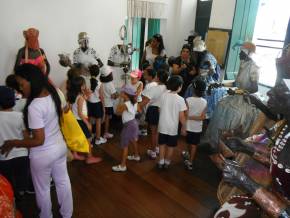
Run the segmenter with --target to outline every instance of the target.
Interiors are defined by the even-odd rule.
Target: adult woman
[[[178,75],[180,75],[183,79],[184,83],[182,89],[179,94],[179,95],[183,96],[187,88],[192,81],[196,75],[195,63],[193,61],[190,54],[191,53],[190,50],[191,48],[189,44],[184,44],[186,45],[183,45],[180,56],[176,58],[173,64],[173,74]]]
[[[146,47],[144,52],[143,55],[142,60],[142,64],[146,61],[148,61],[151,66],[152,66],[155,60],[155,58],[159,56],[164,57],[166,56],[165,49],[163,41],[163,39],[162,35],[158,34],[155,34],[152,38],[150,45]]]
[[[39,47],[39,43],[38,39],[39,33],[38,29],[32,28],[27,29],[29,30],[23,31],[23,33],[25,40],[25,46],[19,50],[17,56],[14,68],[14,71],[20,65],[27,63],[32,64],[39,67],[44,74],[48,75],[50,71],[50,66],[48,61],[45,55],[44,50]]]
[[[290,134],[289,130],[290,122],[290,79],[285,79],[280,83],[278,84],[268,92],[269,99],[268,102],[268,106],[273,113],[282,114],[286,121],[284,127],[280,129],[278,138],[277,138],[270,152],[261,153],[256,147],[246,143],[238,138],[231,138],[225,143],[234,151],[245,153],[249,155],[254,159],[269,167],[272,178],[272,183],[270,188],[268,189],[255,182],[244,170],[244,169],[235,162],[226,160],[224,170],[224,180],[246,191],[249,196],[238,196],[232,197],[229,202],[225,203],[221,209],[217,213],[214,217],[242,217],[237,215],[237,212],[245,217],[261,217],[262,211],[272,217],[282,217],[280,218],[290,217],[290,191],[289,187],[290,183],[290,161],[289,157],[290,145]],[[262,209],[253,209],[255,206],[254,201]],[[246,199],[242,208],[240,208],[242,199]],[[251,214],[250,216],[250,212],[255,212],[255,215]],[[229,216],[224,216],[226,212]]]
[[[50,193],[50,179],[53,178],[56,188],[62,217],[71,217],[73,209],[71,186],[67,170],[66,159],[67,148],[60,130],[60,122],[62,114],[61,101],[57,91],[49,82],[47,77],[42,73],[38,67],[30,64],[23,64],[16,69],[15,73],[19,84],[27,101],[24,111],[24,119],[26,128],[31,130],[32,137],[21,140],[10,140],[5,142],[1,150],[2,153],[9,153],[13,147],[23,147],[30,148],[30,162],[32,178],[36,194],[37,203],[40,210],[40,218],[52,217]]]

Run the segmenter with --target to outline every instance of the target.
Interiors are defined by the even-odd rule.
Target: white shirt
[[[158,129],[159,133],[165,134],[167,135],[174,136],[178,134],[179,114],[180,112],[188,110],[187,109],[187,107],[183,98],[176,93],[168,92],[166,92],[161,96],[159,105],[160,104],[159,109],[160,107],[160,113]]]
[[[100,83],[98,80],[98,84],[94,91],[94,93],[93,91],[88,100],[88,101],[92,103],[97,103],[101,101],[100,98],[100,90],[102,87],[101,81]]]
[[[113,82],[111,81],[107,83],[103,83],[102,86],[103,84],[104,100],[104,107],[113,107],[113,100],[111,96],[116,93],[116,90]]]
[[[153,54],[152,52],[152,48],[151,46],[147,46],[145,49],[146,51],[146,55],[145,59],[149,62],[150,65],[153,65],[154,62],[156,57],[159,56],[165,56],[166,54],[165,49],[162,50],[160,54],[160,55]]]
[[[154,81],[153,82],[147,83],[145,86],[144,90],[142,92],[142,96],[144,92],[146,92],[147,89],[148,91],[151,87],[159,85],[158,84],[158,83]]]
[[[199,97],[190,97],[186,99],[186,100],[188,107],[188,116],[200,116],[204,110],[205,110],[207,105],[207,101],[203,98]],[[186,131],[198,133],[202,132],[202,129],[203,121],[189,120],[187,120],[186,129],[188,130]]]
[[[125,110],[122,114],[122,122],[125,123],[129,122],[130,121],[135,119],[135,116],[137,112],[137,104],[135,104],[133,105],[130,101],[126,101],[125,104],[127,108],[127,110]]]
[[[83,120],[79,117],[78,112],[78,102],[77,104],[79,97],[80,99],[80,95],[78,95],[75,101],[72,106],[72,111],[74,115],[77,120]],[[88,115],[88,111],[86,101],[84,101],[82,107],[82,114],[87,117]]]
[[[29,157],[32,158],[41,158],[42,154],[44,156],[50,153],[53,155],[61,155],[59,154],[65,155],[67,149],[60,129],[58,117],[56,110],[55,105],[51,96],[52,95],[46,96],[48,97],[35,98],[31,103],[28,108],[28,123],[30,129],[39,129],[44,128],[45,136],[44,144],[39,146],[30,148],[30,152]]]
[[[4,141],[8,140],[12,140],[16,139],[21,140],[23,139],[23,130],[26,130],[25,129],[23,121],[23,117],[22,113],[14,111],[4,112],[5,111],[0,111],[0,123],[1,121],[0,130],[0,147],[3,145]],[[0,161],[8,160],[19,157],[28,156],[28,152],[26,148],[13,148],[7,157],[6,157],[0,153]]]
[[[142,94],[149,99],[150,99],[150,101],[148,105],[149,106],[159,106],[159,100],[163,93],[167,91],[167,89],[165,85],[164,84],[160,85],[154,86],[148,89],[144,90]]]

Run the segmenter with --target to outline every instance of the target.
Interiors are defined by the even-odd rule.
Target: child
[[[143,73],[142,77],[144,81],[145,87],[142,93],[147,91],[149,89],[154,86],[157,86],[157,82],[155,81],[156,75],[156,71],[148,64],[150,63],[146,63],[142,65],[143,69]],[[140,135],[147,136],[147,129],[146,116],[147,106],[145,106],[141,112],[140,110],[141,115],[140,120],[139,126],[140,124]]]
[[[124,172],[127,170],[126,163],[127,158],[129,160],[140,161],[140,157],[139,155],[137,142],[138,138],[138,134],[139,130],[137,121],[136,121],[135,117],[137,110],[136,95],[134,90],[128,86],[124,86],[121,90],[120,100],[123,100],[124,103],[120,103],[117,107],[117,111],[116,109],[117,114],[122,116],[123,127],[121,135],[121,139],[120,146],[123,150],[121,162],[121,164],[116,166],[113,166],[112,169],[115,172]],[[134,155],[128,156],[128,147],[130,143],[132,143],[134,147]]]
[[[104,138],[108,139],[113,138],[113,134],[109,132],[110,119],[111,119],[114,113],[113,106],[113,101],[118,98],[118,94],[115,88],[113,81],[113,76],[111,70],[110,72],[110,68],[107,68],[103,67],[101,71],[102,71],[100,78],[101,83],[102,81],[104,98],[105,116],[105,129]]]
[[[143,84],[140,80],[142,76],[142,71],[141,71],[138,69],[135,70],[130,73],[130,77],[131,79],[129,84],[128,85],[130,88],[134,90],[137,97],[137,102],[141,102],[142,100],[141,94],[143,90]]]
[[[88,120],[88,116],[86,100],[86,96],[85,92],[87,92],[85,83],[85,79],[82,77],[75,77],[70,81],[69,82],[69,88],[67,94],[68,102],[73,105],[72,106],[72,111],[78,122],[85,135],[88,140],[89,144],[92,144],[90,143],[91,133],[91,126]],[[76,152],[73,152],[74,159],[81,160],[86,160],[87,165],[88,164],[99,163],[102,159],[97,157],[92,156],[91,151],[91,145],[90,147],[90,152],[86,158],[85,157],[80,155]]]
[[[188,108],[186,129],[187,131],[186,140],[188,144],[189,148],[189,154],[190,152],[189,160],[185,160],[184,162],[185,166],[188,170],[192,170],[192,163],[195,157],[197,146],[199,144],[202,131],[203,120],[206,118],[207,102],[204,98],[202,98],[203,95],[206,89],[206,84],[203,80],[199,79],[197,79],[192,82],[193,90],[193,96],[186,99],[186,103]]]
[[[89,67],[90,75],[91,75],[90,82],[90,89],[92,93],[91,94],[88,98],[87,104],[88,108],[88,113],[89,119],[92,125],[95,124],[95,130],[96,138],[94,143],[95,145],[99,145],[107,142],[107,139],[101,137],[101,125],[104,113],[103,102],[103,89],[102,85],[99,81],[98,83],[97,77],[99,74],[99,68],[97,65],[93,65]]]
[[[146,82],[145,88],[144,88],[143,92],[147,92],[145,91],[149,89],[152,87],[157,85],[156,78],[156,71],[154,69],[150,68],[145,68],[143,71],[143,75]]]
[[[18,82],[17,84],[16,75],[14,74],[8,75],[5,81],[6,86],[14,90],[15,94],[15,106],[13,108],[14,111],[23,112],[24,106],[25,108],[26,101],[27,100],[22,97],[22,94]]]
[[[159,113],[158,102],[163,93],[167,91],[166,85],[165,84],[168,78],[168,72],[164,70],[160,70],[157,72],[157,76],[156,81],[158,85],[150,88],[143,91],[143,95],[142,102],[138,104],[139,109],[137,110],[142,111],[142,109],[148,105],[148,108],[146,114],[146,122],[148,123],[151,133],[151,145],[147,151],[147,155],[148,154],[150,158],[154,159],[157,157],[157,153],[159,153],[158,146],[158,129]]]
[[[158,129],[159,132],[158,141],[160,149],[160,154],[159,158],[158,167],[160,169],[164,168],[168,168],[171,162],[171,158],[173,153],[173,149],[177,146],[178,134],[178,130],[179,120],[182,125],[182,133],[185,134],[185,127],[186,121],[185,116],[185,112],[187,109],[184,99],[178,95],[182,87],[183,81],[180,76],[172,76],[167,83],[167,88],[170,92],[165,92],[161,97],[159,102],[160,114]]]
[[[23,114],[12,110],[15,105],[15,94],[14,90],[4,86],[0,86],[0,123],[1,121],[0,130],[0,148],[6,140],[14,140],[16,139],[21,140],[28,134],[26,134],[23,119]],[[22,196],[28,187],[29,166],[28,151],[26,148],[13,148],[10,153],[6,156],[0,153],[0,173],[8,179],[12,185],[15,193],[16,197]]]

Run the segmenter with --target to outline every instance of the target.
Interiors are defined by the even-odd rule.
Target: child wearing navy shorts
[[[118,94],[115,88],[113,81],[113,75],[110,69],[110,68],[103,67],[101,70],[100,82],[101,80],[103,87],[104,100],[105,114],[105,125],[104,130],[105,128],[104,138],[108,139],[113,138],[113,134],[109,131],[110,124],[110,120],[114,114],[113,105],[114,100],[118,98]]]
[[[186,103],[188,108],[187,117],[186,129],[187,131],[186,140],[189,147],[189,159],[184,161],[185,166],[188,170],[192,170],[192,164],[194,160],[196,153],[197,146],[200,142],[200,138],[202,133],[203,124],[203,120],[206,118],[207,102],[202,96],[203,96],[206,89],[206,84],[203,80],[199,79],[197,79],[192,82],[193,90],[193,96],[186,99]]]
[[[179,121],[182,125],[182,133],[185,134],[185,126],[186,122],[185,113],[187,109],[184,99],[180,96],[178,94],[182,88],[183,82],[182,78],[180,76],[174,75],[167,82],[167,86],[168,92],[165,92],[161,97],[159,103],[160,113],[158,129],[159,132],[158,141],[160,149],[158,168],[160,169],[169,167],[171,162],[171,158],[173,154],[174,149],[177,145],[178,137],[178,131]]]
[[[95,127],[95,140],[94,145],[99,145],[107,142],[106,138],[101,137],[101,124],[103,119],[104,113],[103,101],[104,101],[103,87],[101,83],[99,82],[97,78],[99,74],[99,68],[97,65],[93,65],[89,67],[90,75],[91,75],[90,82],[90,87],[91,93],[89,97],[88,98],[87,104],[88,108],[88,116],[91,124],[96,126]]]
[[[144,90],[142,94],[143,95],[142,100],[143,101],[138,104],[138,110],[141,111],[144,107],[148,106],[146,113],[146,121],[148,124],[150,129],[151,137],[150,135],[151,140],[151,144],[148,147],[147,154],[150,158],[154,159],[157,157],[157,153],[159,153],[158,146],[158,133],[159,111],[159,100],[163,93],[167,91],[166,85],[165,84],[168,78],[168,72],[164,70],[158,70],[157,74],[156,83],[157,81],[157,86],[153,86],[148,89]]]

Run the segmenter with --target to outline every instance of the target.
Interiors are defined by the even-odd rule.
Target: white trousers
[[[36,197],[37,204],[40,210],[40,218],[52,218],[52,206],[51,199],[50,188],[51,176],[55,184],[58,200],[60,207],[60,213],[63,218],[71,218],[73,211],[73,201],[72,196],[71,185],[67,170],[66,151],[58,151],[52,152],[48,151],[38,157],[34,157],[30,159],[31,172],[32,176],[33,184],[35,189]],[[60,144],[55,146],[61,146]]]

